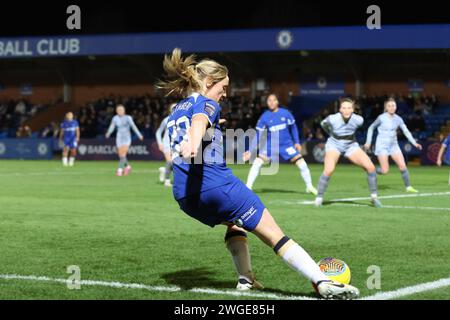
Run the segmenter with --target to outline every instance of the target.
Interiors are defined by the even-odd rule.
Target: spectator
[[[20,126],[17,131],[16,133],[16,137],[19,138],[30,138],[32,136],[32,132],[30,127],[26,125],[24,126]]]

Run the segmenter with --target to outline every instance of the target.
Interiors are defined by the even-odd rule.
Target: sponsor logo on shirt
[[[285,129],[286,129],[286,124],[284,123],[282,124],[276,125],[269,128],[270,131],[272,132],[279,131]]]
[[[207,101],[205,104],[204,111],[211,117],[213,116],[215,111],[215,107],[209,103]]]

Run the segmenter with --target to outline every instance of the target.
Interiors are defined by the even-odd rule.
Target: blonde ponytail
[[[166,92],[166,96],[177,96],[186,97],[195,92],[202,92],[202,81],[208,76],[214,84],[227,77],[228,73],[228,69],[224,66],[212,60],[205,59],[197,63],[194,55],[190,55],[183,59],[179,48],[175,48],[170,56],[165,54],[163,65],[165,73],[165,80],[158,81],[156,87]]]

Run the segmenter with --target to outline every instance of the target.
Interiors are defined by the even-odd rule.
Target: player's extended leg
[[[301,155],[299,155],[290,160],[290,161],[296,165],[299,169],[302,177],[306,185],[306,191],[307,193],[311,193],[317,196],[317,191],[312,184],[312,181],[310,171],[306,162]]]
[[[63,148],[62,156],[62,160],[63,166],[68,166],[68,159],[69,147],[65,146]]]
[[[335,169],[336,165],[340,157],[340,153],[337,151],[331,150],[326,152],[324,162],[324,170],[322,174],[319,179],[317,190],[318,194],[315,200],[315,206],[321,206],[323,202],[323,197],[329,183],[329,181]]]
[[[358,297],[359,293],[358,289],[349,285],[340,284],[333,282],[322,272],[317,264],[305,250],[297,243],[285,235],[279,227],[267,209],[265,209],[262,215],[261,219],[256,227],[252,232],[266,244],[272,248],[289,266],[308,279],[317,285],[318,290],[322,297],[329,298],[349,299]]]
[[[77,150],[76,148],[72,148],[71,150],[70,148],[70,155],[69,162],[69,166],[74,166],[75,158],[76,158]]]
[[[263,289],[263,287],[255,278],[252,268],[247,238],[247,232],[243,229],[234,225],[228,225],[228,227],[225,236],[225,243],[230,253],[238,275],[238,283],[236,288],[239,290]]]
[[[128,146],[124,145],[125,146],[120,146],[118,149],[119,163],[118,168],[116,174],[118,176],[122,176],[127,162],[126,157],[126,155],[128,151]]]
[[[247,180],[246,186],[250,189],[254,188],[253,187],[253,185],[260,172],[261,168],[264,163],[264,159],[260,158],[262,157],[257,157],[254,161],[250,169]]]
[[[376,170],[374,165],[366,153],[362,149],[358,148],[349,155],[348,154],[348,159],[355,164],[363,168],[367,173],[367,179],[371,196],[371,200],[375,207],[381,207],[382,205],[378,199],[377,190],[377,175]]]
[[[124,153],[124,175],[127,176],[131,173],[132,168],[128,161],[127,156],[128,151],[129,147],[128,145],[126,148],[126,151]]]
[[[159,181],[162,183],[164,183],[165,179],[165,173],[166,167],[159,167]]]
[[[170,187],[172,186],[170,178],[171,174],[173,170],[173,165],[170,152],[169,152],[164,153],[164,154],[166,162],[166,166],[164,172],[164,184],[166,187]]]
[[[378,159],[380,165],[377,169],[376,167],[376,172],[379,174],[385,175],[386,174],[389,172],[389,156],[387,155],[380,155],[379,154]]]
[[[402,178],[407,192],[417,193],[418,191],[411,186],[409,172],[406,165],[403,154],[400,152],[401,153],[396,153],[391,155],[392,158],[398,167],[401,173]]]

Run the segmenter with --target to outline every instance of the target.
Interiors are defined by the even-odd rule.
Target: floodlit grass
[[[0,161],[0,239],[1,243],[0,274],[10,274],[44,276],[55,278],[68,278],[67,265],[78,265],[81,270],[81,279],[143,284],[153,286],[177,286],[183,289],[177,292],[159,292],[141,289],[112,288],[100,286],[81,286],[81,290],[69,290],[64,283],[0,279],[0,299],[235,299],[239,297],[189,292],[189,288],[234,289],[236,277],[230,256],[223,242],[225,227],[219,226],[212,229],[194,220],[182,212],[173,198],[171,190],[158,183],[158,168],[163,163],[151,162],[134,162],[132,175],[125,177],[114,177],[116,162],[77,162],[74,168],[63,168],[59,161]],[[316,260],[330,256],[342,259],[351,267],[353,284],[360,288],[362,296],[369,296],[380,291],[366,288],[368,266],[375,265],[381,267],[381,292],[450,277],[450,210],[450,194],[421,197],[382,199],[382,203],[396,208],[373,209],[368,200],[358,200],[341,203],[329,201],[320,209],[300,202],[314,199],[307,193],[297,168],[291,165],[281,165],[279,174],[272,176],[260,176],[253,187],[286,234],[301,244]],[[251,234],[249,240],[254,270],[268,292],[285,295],[312,296],[312,285],[286,266],[274,253]],[[331,180],[325,200],[368,196],[368,191],[365,172],[354,166],[340,165]],[[412,185],[422,193],[449,192],[447,168],[410,167]],[[398,171],[392,167],[391,173],[378,179],[380,196],[406,194]],[[450,287],[403,297],[401,299],[450,299]],[[245,182],[249,166],[231,166],[235,174]],[[310,165],[314,182],[319,178],[322,166]]]

